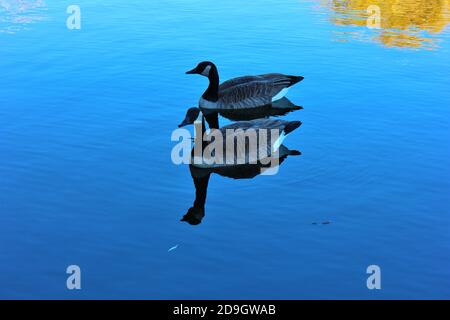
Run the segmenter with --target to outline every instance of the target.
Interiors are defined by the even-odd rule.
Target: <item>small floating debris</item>
[[[168,249],[168,253],[169,252],[176,250],[179,246],[179,244],[176,245]]]
[[[312,222],[312,225],[316,225],[320,224],[325,225],[331,224],[331,221],[327,220],[328,221],[319,222],[321,223],[316,222]]]

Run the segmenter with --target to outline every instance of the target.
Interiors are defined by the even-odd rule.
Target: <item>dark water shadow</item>
[[[303,109],[303,107],[295,104],[287,98],[283,97],[282,99],[276,101],[271,104],[252,108],[226,109],[201,109],[203,113],[207,116],[216,113],[227,119],[234,121],[245,121],[258,119],[262,118],[283,116],[289,113],[294,111]]]

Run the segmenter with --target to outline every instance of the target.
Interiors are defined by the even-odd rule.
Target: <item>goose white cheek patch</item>
[[[203,70],[202,75],[206,76],[210,76],[209,75],[211,69],[211,66],[208,66]]]

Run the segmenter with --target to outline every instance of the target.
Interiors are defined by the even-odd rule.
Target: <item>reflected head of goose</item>
[[[203,218],[204,218],[205,214],[204,208],[194,206],[189,208],[187,213],[185,214],[181,220],[181,221],[189,223],[191,225],[197,225],[201,223]]]
[[[196,107],[192,107],[187,110],[185,118],[178,126],[179,128],[183,127],[187,125],[193,124],[199,117],[200,113],[200,109]]]

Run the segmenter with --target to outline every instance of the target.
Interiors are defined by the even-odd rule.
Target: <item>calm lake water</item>
[[[363,1],[317,1],[277,0],[212,2],[207,0],[121,1],[75,1],[81,7],[81,30],[67,30],[67,2],[0,0],[0,213],[0,298],[239,298],[450,298],[450,88],[448,78],[450,70],[449,1]],[[195,106],[207,83],[205,78],[183,74],[204,59],[216,62],[222,80],[242,75],[278,72],[305,76],[305,80],[291,89],[289,99],[305,108],[283,118],[304,122],[284,143],[290,148],[302,151],[302,156],[287,159],[276,176],[261,176],[248,180],[235,180],[213,175],[209,184],[205,218],[199,227],[178,221],[193,203],[195,192],[188,167],[173,165],[170,155],[174,144],[169,138],[189,107]],[[82,270],[82,290],[69,291],[66,287],[66,267],[77,264]],[[367,266],[379,265],[382,273],[382,290],[367,290]],[[381,11],[380,29],[368,29],[366,8],[376,4]]]

